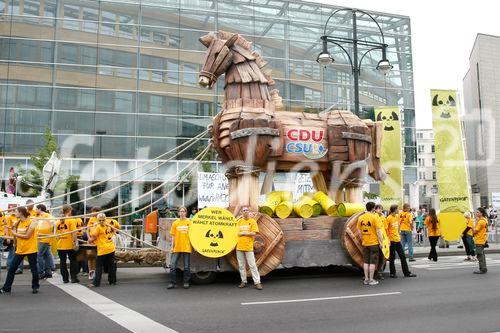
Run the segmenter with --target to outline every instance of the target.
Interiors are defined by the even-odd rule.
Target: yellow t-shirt
[[[18,218],[13,214],[11,214],[6,217],[6,222],[8,229],[7,236],[13,236],[12,232],[12,228],[14,224],[18,221]]]
[[[38,236],[48,235],[52,235],[54,230],[53,221],[47,220],[38,220],[37,226],[37,230]],[[45,212],[43,212],[37,217],[44,218],[52,218],[54,217],[49,214]],[[50,238],[40,238],[37,240],[41,243],[44,243],[49,244],[51,240]]]
[[[37,237],[36,227],[31,236],[27,239],[23,239],[16,236],[16,254],[23,255],[30,254],[38,252]],[[18,223],[17,228],[17,233],[26,235],[33,221],[29,217],[27,219]]]
[[[401,212],[399,216],[400,224],[400,231],[412,231],[413,215],[409,212],[403,212],[405,211]]]
[[[170,231],[170,235],[174,236],[174,244],[173,253],[181,252],[186,253],[191,253],[192,250],[189,238],[189,227],[192,222],[188,219],[184,220],[179,219],[173,222]]]
[[[378,245],[379,241],[376,230],[384,227],[382,222],[378,215],[370,212],[366,212],[358,218],[357,227],[361,232],[362,238],[362,246],[369,246]]]
[[[424,223],[425,223],[426,226],[428,231],[428,236],[431,237],[437,236],[441,236],[440,227],[440,223],[439,219],[438,219],[435,230],[432,226],[431,217],[429,216],[427,216]]]
[[[399,242],[401,241],[399,229],[399,218],[397,214],[391,214],[387,216],[386,221],[386,231],[388,235],[391,242]]]
[[[37,217],[38,214],[37,213],[35,209],[31,209],[33,210],[29,210],[29,213],[31,217]]]
[[[5,229],[6,223],[5,221],[6,219],[4,215],[1,215],[0,218],[0,237],[5,235]],[[0,214],[2,213],[0,210]]]
[[[80,218],[75,218],[75,227],[76,229],[80,229],[83,228],[83,220]],[[81,238],[83,235],[84,231],[82,230],[76,233],[78,238]]]
[[[241,217],[238,221],[238,228],[239,232],[253,232],[258,233],[259,229],[256,220],[252,218],[245,219]],[[255,236],[238,236],[238,242],[236,248],[237,251],[253,251],[253,247],[254,241]]]
[[[112,228],[106,225],[96,224],[94,231],[93,230],[92,236],[96,238],[97,251],[97,255],[100,256],[105,255],[111,253],[115,251],[115,245],[113,239],[114,232]]]
[[[470,228],[467,232],[467,235],[472,236],[473,236],[474,232],[474,224],[472,218],[468,218],[467,220],[466,218],[467,224],[466,226]]]
[[[476,245],[483,245],[486,243],[487,239],[487,227],[488,223],[486,219],[483,217],[477,221],[474,232]]]
[[[60,234],[76,230],[76,219],[72,218],[67,218],[59,221],[56,225],[56,234]],[[58,237],[57,246],[57,250],[72,250],[74,247],[73,234],[66,234]]]
[[[112,226],[117,229],[121,230],[121,226],[117,220],[113,219],[106,219],[106,223]],[[112,229],[114,234],[115,234],[118,232],[114,229]]]

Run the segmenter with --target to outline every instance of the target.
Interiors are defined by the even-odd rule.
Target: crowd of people
[[[376,278],[384,268],[385,262],[382,252],[385,237],[389,238],[389,256],[390,278],[396,278],[395,260],[397,254],[400,259],[403,273],[405,277],[417,277],[409,269],[406,257],[406,248],[408,251],[409,261],[415,261],[413,250],[414,231],[418,242],[423,242],[423,237],[426,233],[430,244],[429,261],[438,262],[437,244],[442,235],[441,230],[441,222],[434,209],[430,209],[427,215],[425,209],[421,209],[417,216],[413,215],[409,205],[405,204],[400,212],[398,205],[392,205],[389,211],[385,214],[381,205],[368,201],[365,213],[358,218],[357,227],[360,239],[362,240],[364,269],[364,285],[376,285],[380,282]],[[484,249],[487,245],[488,217],[490,216],[484,207],[479,207],[475,213],[475,223],[470,212],[464,214],[466,225],[462,235],[462,239],[466,253],[466,261],[478,261],[480,268],[473,273],[478,274],[485,274],[487,270]]]
[[[88,287],[96,287],[100,285],[103,271],[108,272],[108,281],[110,285],[116,284],[115,244],[113,237],[121,228],[120,224],[114,219],[107,218],[100,207],[92,207],[91,215],[86,224],[80,217],[73,217],[73,208],[69,205],[63,205],[62,210],[63,218],[56,218],[49,213],[46,206],[42,204],[35,206],[33,200],[27,200],[26,206],[22,206],[6,214],[0,213],[0,245],[6,245],[8,253],[7,264],[8,269],[6,279],[0,291],[1,294],[10,293],[15,275],[22,274],[23,262],[27,258],[32,276],[32,283],[31,287],[34,294],[38,293],[40,285],[40,280],[52,278],[55,268],[53,252],[57,251],[60,262],[60,273],[64,283],[79,283],[78,274],[81,270],[88,275],[91,282]],[[86,245],[88,249],[79,251],[80,247]]]

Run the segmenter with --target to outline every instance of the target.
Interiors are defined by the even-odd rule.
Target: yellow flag
[[[388,210],[392,204],[396,204],[402,207],[403,192],[401,138],[400,108],[396,106],[375,107],[375,117],[377,121],[382,122],[383,132],[381,150],[381,166],[387,171],[388,176],[384,182],[380,184],[380,196],[383,207]]]
[[[440,214],[440,219],[443,237],[448,240],[453,240],[457,239],[465,228],[465,220],[462,213],[471,210],[471,206],[465,160],[462,134],[460,121],[457,109],[457,101],[456,91],[450,90],[431,90],[433,127],[434,131],[435,156],[436,164]]]

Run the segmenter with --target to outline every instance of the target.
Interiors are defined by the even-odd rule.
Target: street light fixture
[[[393,66],[387,58],[386,53],[388,45],[385,42],[384,35],[380,26],[376,20],[368,13],[359,9],[345,8],[334,11],[328,18],[324,27],[324,34],[320,37],[322,41],[322,50],[317,58],[317,62],[323,66],[331,65],[335,60],[328,50],[328,43],[331,43],[337,46],[346,54],[351,66],[354,82],[355,114],[359,116],[359,75],[363,59],[368,53],[374,50],[381,50],[382,54],[382,58],[376,67],[380,74],[386,75],[392,70]],[[352,38],[338,37],[327,35],[326,31],[328,23],[332,17],[340,11],[350,11],[352,14],[352,19],[353,29]],[[382,41],[381,43],[362,40],[357,40],[357,12],[367,15],[372,21],[376,23],[380,33]],[[358,62],[358,46],[366,47],[368,50],[362,54],[360,59]],[[345,47],[346,43],[352,45],[352,57]]]

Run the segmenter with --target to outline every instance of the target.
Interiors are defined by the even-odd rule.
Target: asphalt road
[[[237,289],[238,278],[237,274],[222,274],[213,285],[194,286],[190,289],[166,290],[167,276],[162,268],[126,268],[118,270],[118,285],[112,287],[105,284],[94,292],[84,286],[87,282],[82,277],[82,286],[61,285],[58,277],[43,283],[39,294],[31,295],[28,271],[16,278],[11,295],[0,295],[0,332],[146,332],[151,333],[172,330],[180,332],[414,332],[500,332],[500,255],[489,255],[489,274],[473,275],[476,265],[461,262],[463,257],[442,257],[438,263],[430,263],[425,259],[418,259],[411,270],[419,276],[415,278],[386,279],[377,286],[364,286],[358,271],[348,268],[281,271],[263,280],[264,291],[258,291],[251,287]]]

